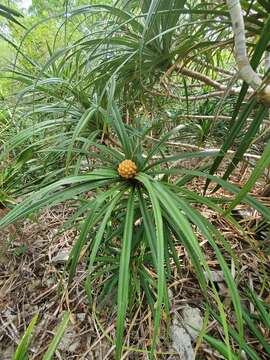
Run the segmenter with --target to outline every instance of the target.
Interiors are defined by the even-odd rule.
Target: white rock
[[[64,263],[68,260],[69,256],[69,250],[65,249],[61,251],[57,254],[57,255],[52,258],[51,262],[54,263]]]
[[[175,314],[171,331],[172,337],[172,346],[179,355],[180,359],[187,360],[195,360],[195,354],[192,346],[192,342],[196,339],[203,325],[203,319],[201,316],[200,310],[197,308],[193,308],[187,305],[183,309],[181,315]]]
[[[241,360],[248,360],[246,353],[245,353],[242,349],[241,354],[240,356]]]
[[[81,322],[85,321],[86,315],[85,313],[77,313],[76,315],[78,320]]]
[[[71,329],[67,329],[64,334],[58,347],[59,350],[71,352],[71,353],[76,351],[76,350],[80,345],[80,340],[79,340],[75,331]]]
[[[213,282],[223,282],[224,280],[224,276],[223,272],[219,270],[220,271],[210,271],[211,278]],[[208,272],[204,272],[205,277],[208,282],[210,277],[208,273]]]
[[[182,311],[183,325],[185,329],[188,333],[193,341],[194,340],[195,340],[199,333],[203,325],[203,319],[201,316],[200,310],[197,308],[193,308],[187,305]]]
[[[176,321],[175,321],[173,325],[171,330],[172,332],[172,346],[174,349],[179,355],[180,359],[187,360],[193,360],[195,359],[195,355],[194,351],[192,347],[191,338],[184,328]]]
[[[168,296],[170,304],[171,305],[172,305],[174,297],[174,295],[171,289],[168,289]]]

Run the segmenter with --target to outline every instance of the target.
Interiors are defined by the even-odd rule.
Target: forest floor
[[[69,310],[73,315],[55,355],[55,359],[63,360],[80,359],[99,360],[114,359],[114,345],[116,310],[110,303],[110,299],[101,307],[96,297],[93,301],[93,307],[89,308],[83,285],[85,270],[84,261],[80,262],[73,284],[68,288],[68,277],[64,270],[68,254],[77,235],[76,230],[58,231],[73,210],[70,201],[39,213],[28,220],[12,226],[0,235],[1,252],[0,263],[0,360],[10,360],[15,349],[28,323],[39,312],[39,320],[35,330],[31,348],[31,360],[40,360],[59,323],[63,310]],[[203,207],[199,210],[221,231],[235,253],[240,264],[237,273],[232,260],[227,255],[227,261],[231,268],[233,276],[237,276],[239,288],[243,289],[247,284],[260,292],[264,275],[270,275],[270,256],[262,251],[259,240],[251,233],[247,237],[235,229],[223,218],[207,208]],[[182,267],[181,275],[174,268],[170,289],[172,306],[171,311],[172,318],[181,313],[181,309],[187,305],[199,309],[203,318],[204,300],[192,267],[183,247],[179,246],[177,250]],[[127,321],[126,346],[123,353],[123,359],[147,359],[147,351],[151,342],[152,323],[150,309],[141,303],[132,319]],[[161,330],[158,348],[158,359],[180,359],[165,332]],[[209,266],[214,273],[220,274],[218,261],[206,240],[198,234],[201,246],[204,250]],[[203,342],[199,348],[197,359],[215,360],[223,358]],[[230,295],[222,278],[217,279],[217,288],[226,308],[230,309]],[[246,222],[246,229],[251,221],[258,219],[259,214],[245,206],[240,206],[243,215],[242,224]],[[249,170],[240,171],[231,178],[232,182],[241,186],[249,176]],[[207,328],[209,333],[222,340],[222,329],[216,321],[212,321]],[[261,359],[268,359],[250,333],[245,333],[246,337],[261,354]],[[203,188],[203,184],[199,179],[195,179],[190,186],[200,192]],[[261,295],[270,304],[270,296],[265,290]],[[261,190],[261,183],[252,192],[257,197]],[[251,311],[252,306],[243,295],[243,301]],[[269,206],[269,198],[260,198],[265,204]],[[264,328],[260,329],[266,337],[270,334]]]

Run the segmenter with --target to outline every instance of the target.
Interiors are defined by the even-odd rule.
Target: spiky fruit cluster
[[[125,160],[121,162],[118,167],[118,171],[119,175],[123,177],[124,178],[128,179],[132,178],[136,175],[137,171],[137,167],[135,163],[133,161],[129,160]]]

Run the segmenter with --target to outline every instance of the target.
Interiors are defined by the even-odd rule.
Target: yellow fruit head
[[[121,162],[118,167],[118,172],[121,177],[128,179],[132,178],[136,175],[137,171],[137,167],[135,163],[133,161],[129,160],[125,160]]]

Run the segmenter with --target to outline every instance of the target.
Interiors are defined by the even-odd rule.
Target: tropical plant
[[[142,141],[150,128],[132,128],[123,124],[118,108],[112,100],[113,89],[108,95],[110,105],[107,110],[99,109],[106,122],[111,126],[119,141],[119,149],[107,147],[93,140],[86,142],[93,150],[82,149],[75,152],[99,159],[91,172],[78,175],[66,177],[35,192],[12,210],[0,221],[2,227],[40,209],[75,197],[79,199],[81,194],[94,190],[103,189],[102,193],[97,192],[95,198],[83,202],[69,223],[80,223],[80,235],[70,254],[68,265],[69,269],[69,280],[72,281],[83,249],[89,248],[89,254],[85,285],[89,300],[91,302],[93,279],[102,274],[107,275],[102,294],[104,296],[118,283],[117,300],[118,310],[116,340],[116,359],[120,359],[123,343],[125,318],[128,304],[133,298],[133,291],[137,292],[143,290],[154,315],[154,328],[151,355],[153,354],[157,343],[157,336],[163,310],[169,312],[169,304],[166,283],[170,274],[171,260],[180,269],[177,251],[177,245],[183,245],[188,253],[204,295],[210,301],[207,291],[208,288],[204,273],[208,273],[211,281],[211,273],[193,228],[207,238],[216,255],[231,293],[237,320],[239,332],[243,337],[241,305],[236,286],[218,244],[234,256],[225,240],[215,227],[191,205],[198,203],[205,204],[219,213],[223,212],[216,199],[204,198],[182,186],[193,177],[206,174],[177,168],[177,161],[182,159],[211,157],[214,153],[182,153],[178,155],[156,158],[164,143],[173,133],[177,132],[177,128],[168,133],[146,153]],[[230,348],[223,306],[212,282],[212,293],[222,318],[229,354]],[[127,171],[131,170],[129,162],[127,167],[122,163],[126,159],[131,160],[137,168],[136,174],[130,173],[128,178],[124,177],[123,169],[117,170],[117,165],[122,164]],[[269,210],[247,196],[244,200],[259,210],[269,219]],[[238,189],[214,176],[210,178],[234,193],[238,193]],[[172,176],[179,174],[186,175],[175,184],[171,181]],[[156,272],[157,280],[149,276],[146,269]],[[81,135],[77,133],[76,141],[81,141]],[[167,168],[165,164],[172,164],[172,168]],[[77,174],[81,169],[72,170]],[[79,221],[83,215],[84,222]]]
[[[230,222],[234,229],[243,230],[229,213],[241,201],[261,212],[266,221],[270,221],[270,210],[247,194],[270,161],[270,142],[266,147],[246,185],[241,189],[230,184],[227,180],[251,144],[268,114],[267,105],[258,103],[256,97],[247,98],[248,85],[244,84],[241,89],[232,87],[233,81],[221,85],[220,67],[227,61],[233,64],[230,50],[233,44],[232,34],[228,25],[235,14],[222,3],[155,0],[139,1],[118,1],[115,5],[90,5],[68,10],[57,18],[65,17],[51,45],[47,43],[46,54],[41,60],[25,56],[22,51],[26,39],[44,20],[30,28],[25,34],[19,47],[15,64],[8,69],[18,91],[11,119],[15,124],[15,131],[1,147],[0,161],[11,158],[11,167],[3,170],[4,195],[15,197],[32,192],[0,221],[2,227],[23,218],[47,206],[51,206],[69,199],[74,200],[78,208],[65,225],[79,227],[80,234],[72,249],[67,266],[70,284],[74,278],[77,266],[83,254],[88,254],[84,285],[91,305],[94,287],[98,287],[100,302],[109,295],[117,304],[116,351],[115,359],[120,359],[124,343],[124,327],[128,309],[133,309],[135,299],[144,294],[154,316],[154,329],[150,357],[154,357],[163,311],[169,316],[169,301],[167,291],[172,265],[180,271],[178,247],[184,245],[208,305],[216,308],[224,332],[225,344],[206,337],[207,341],[229,359],[237,358],[230,341],[231,327],[226,318],[225,310],[211,277],[211,273],[198,237],[205,238],[215,253],[231,295],[235,313],[239,352],[245,347],[243,327],[245,320],[236,283],[233,279],[227,263],[227,255],[238,265],[238,261],[229,245],[215,226],[198,211],[197,205],[207,206]],[[218,116],[220,109],[231,109],[233,99],[234,110],[220,151],[181,152],[171,155],[167,142],[173,134],[184,137],[183,127],[164,126],[163,120],[169,120],[165,112],[157,122],[154,115],[142,117],[141,113],[156,112],[154,104],[167,109],[181,100],[178,110],[190,113],[188,86],[199,80],[199,90],[192,95],[192,101],[212,97],[211,110],[215,109],[213,117]],[[260,69],[260,63],[269,46],[270,17],[267,4],[263,1],[249,3],[242,1],[246,26],[255,45],[246,44],[241,16],[241,44],[245,51],[244,58],[250,71],[246,45],[254,52],[250,63],[254,71]],[[206,188],[213,182],[236,197],[233,201],[212,194],[203,196],[187,186],[196,176],[206,180]],[[237,149],[222,178],[214,175],[229,150],[238,139]],[[180,166],[182,160],[203,159],[202,168],[188,170]],[[203,121],[200,125],[201,140],[206,140],[210,133],[211,123]],[[61,29],[65,29],[64,48],[56,47]],[[209,114],[205,101],[201,110],[197,102],[194,108],[201,114]],[[267,74],[263,82],[257,74],[256,91],[267,81]],[[177,95],[173,93],[175,82],[184,84]],[[154,144],[150,133],[161,137]],[[226,49],[223,59],[219,52],[221,45]],[[209,88],[214,88],[217,92],[208,96]],[[105,279],[100,286],[97,281],[102,275]],[[240,5],[237,1],[237,15],[238,20]],[[219,95],[230,98],[220,100]],[[238,47],[235,58],[239,60]],[[210,279],[210,288],[205,276]],[[66,31],[68,22],[70,32]]]
[[[158,1],[139,2],[125,1],[122,7],[100,5],[84,6],[69,11],[69,20],[78,24],[64,42],[72,45],[56,50],[54,45],[49,46],[50,58],[44,63],[36,63],[29,69],[18,67],[11,75],[22,84],[24,90],[19,98],[21,111],[29,116],[29,109],[34,104],[33,121],[50,118],[73,119],[75,123],[81,120],[85,110],[90,110],[97,102],[106,108],[106,89],[112,78],[116,78],[116,97],[125,103],[125,115],[128,122],[132,121],[135,109],[153,107],[160,97],[170,97],[174,91],[171,80],[185,83],[185,92],[173,96],[175,100],[189,99],[190,95],[186,91],[188,84],[187,79],[197,80],[224,93],[230,84],[222,85],[217,81],[208,77],[209,73],[217,78],[220,70],[215,71],[217,65],[223,63],[220,54],[217,50],[222,44],[226,44],[225,50],[226,60],[230,61],[229,52],[232,45],[231,33],[226,26],[229,22],[230,13],[223,3],[212,6],[208,3],[197,3]],[[238,150],[224,175],[226,180],[242,158],[267,114],[266,108],[262,105],[258,108],[256,99],[249,100],[240,114],[248,87],[244,83],[243,90],[231,88],[227,95],[234,96],[239,94],[231,122],[231,130],[211,170],[211,175],[216,171],[227,152],[239,136],[243,134]],[[257,40],[254,54],[251,60],[251,67],[257,68],[268,46],[269,18],[263,5],[247,7],[244,1],[246,27]],[[102,119],[97,113],[92,116],[97,128],[103,128]],[[248,119],[255,109],[257,116],[251,124]],[[258,21],[255,15],[263,18],[264,22]],[[216,27],[216,17],[221,20]],[[244,36],[241,43],[246,47]],[[205,16],[205,22],[201,21],[201,16]],[[112,16],[112,20],[107,21],[108,16]],[[26,33],[27,38],[33,29]],[[85,20],[80,20],[82,13]],[[224,108],[222,99],[220,107]],[[168,17],[167,13],[174,14]],[[200,90],[198,100],[202,93]]]

